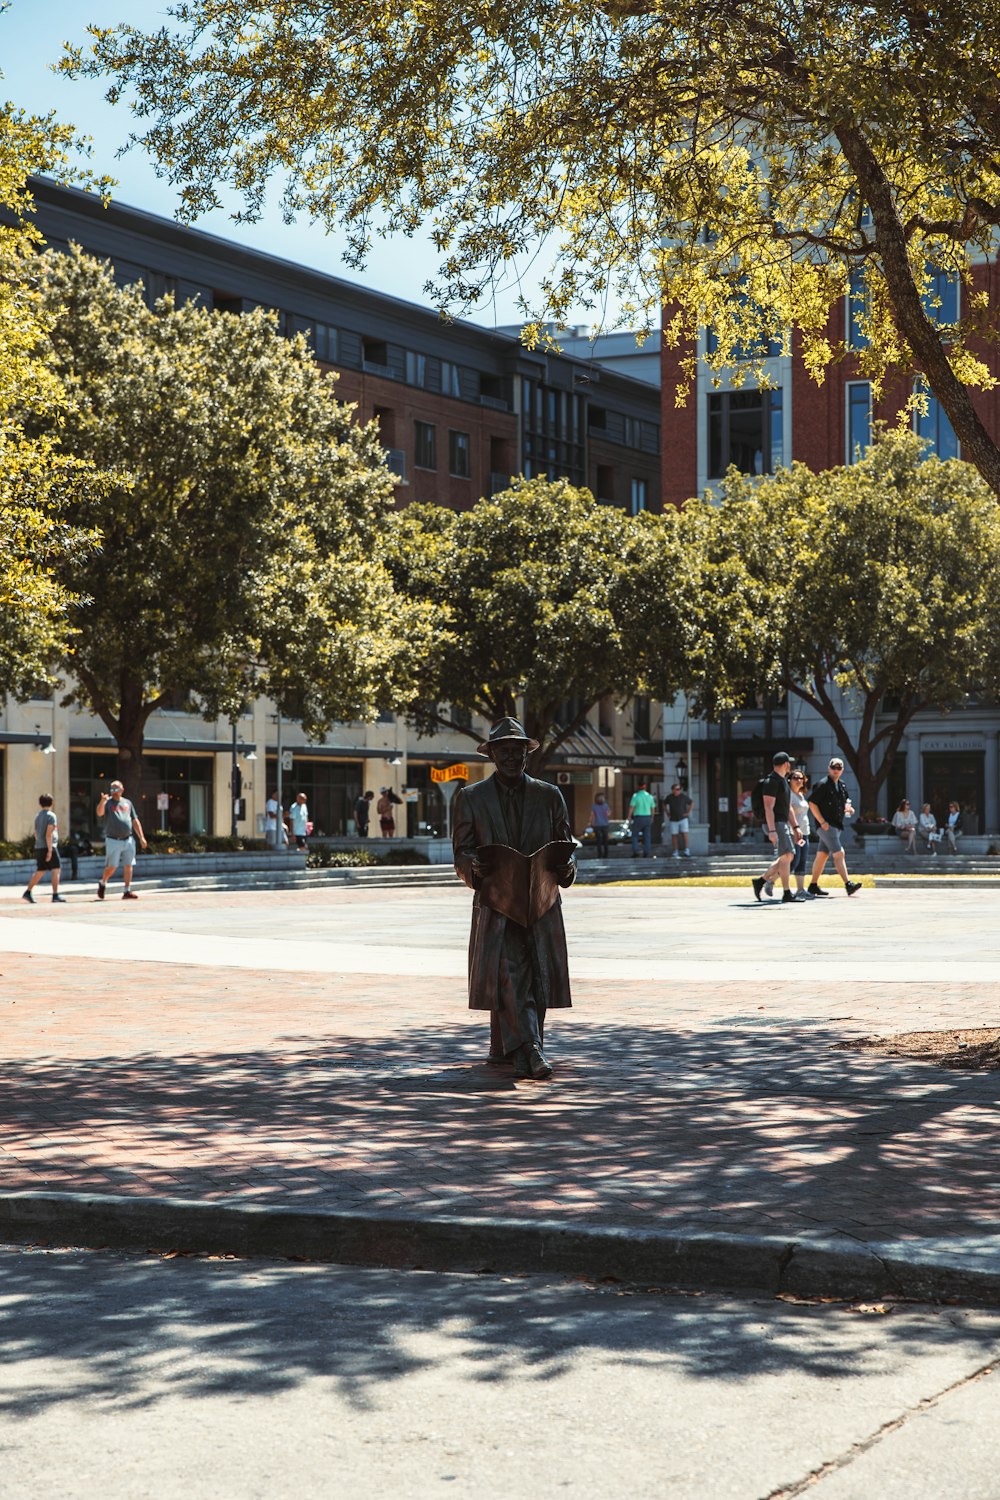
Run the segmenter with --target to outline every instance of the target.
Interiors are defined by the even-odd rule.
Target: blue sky
[[[92,169],[118,179],[114,195],[119,201],[168,217],[173,216],[177,197],[168,184],[158,179],[148,158],[136,147],[120,159],[116,155],[128,137],[132,119],[126,105],[109,106],[99,81],[67,79],[52,72],[50,65],[60,57],[63,42],[84,43],[87,23],[110,26],[123,19],[152,30],[165,20],[164,0],[13,0],[0,18],[0,90],[14,104],[38,115],[54,110],[59,118],[93,139]],[[201,218],[195,227],[333,274],[363,281],[368,285],[415,302],[425,303],[424,283],[436,272],[435,252],[426,241],[401,239],[376,244],[363,277],[343,266],[336,238],[302,219],[288,227],[275,208],[257,225],[235,225],[223,210]],[[515,287],[469,315],[486,327],[518,321]],[[532,288],[531,272],[526,270],[526,286]]]

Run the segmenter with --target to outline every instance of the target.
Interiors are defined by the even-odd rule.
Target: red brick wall
[[[508,475],[519,470],[516,415],[449,398],[379,376],[348,369],[338,369],[337,395],[342,400],[356,405],[359,422],[371,421],[376,408],[392,413],[391,432],[383,432],[383,445],[405,451],[407,462],[407,484],[396,485],[395,498],[399,506],[415,501],[434,502],[465,510],[488,492],[491,467],[491,438],[504,462],[499,471]],[[428,422],[437,428],[437,471],[417,469],[413,461],[413,422]],[[470,434],[471,472],[469,480],[449,475],[449,429]]]
[[[697,396],[694,390],[688,395],[686,405],[680,408],[676,404],[676,392],[680,379],[680,366],[689,346],[672,349],[661,340],[661,498],[664,509],[670,504],[680,509],[697,491]]]

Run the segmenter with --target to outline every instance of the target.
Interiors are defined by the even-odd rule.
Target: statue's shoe
[[[533,1044],[523,1047],[515,1060],[514,1066],[517,1076],[530,1078],[541,1081],[547,1079],[552,1076],[553,1070],[538,1044]]]

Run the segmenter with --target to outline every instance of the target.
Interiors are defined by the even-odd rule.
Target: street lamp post
[[[231,805],[232,809],[231,824],[231,836],[235,839],[238,833],[238,822],[242,789],[242,775],[238,762],[237,739],[237,724],[235,719],[231,721],[232,729],[231,764]]]

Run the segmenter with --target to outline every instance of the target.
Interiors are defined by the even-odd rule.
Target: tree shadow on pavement
[[[477,1277],[188,1258],[169,1260],[117,1253],[0,1250],[0,1288],[6,1334],[0,1348],[0,1418],[31,1418],[57,1406],[111,1405],[117,1413],[180,1398],[274,1396],[312,1380],[324,1380],[351,1409],[364,1412],[385,1398],[387,1386],[450,1363],[471,1395],[499,1382],[550,1383],[585,1361],[589,1369],[608,1367],[618,1382],[629,1366],[728,1381],[729,1391],[760,1375],[847,1379],[880,1374],[886,1366],[886,1337],[908,1358],[944,1355],[981,1366],[1000,1345],[1000,1314],[966,1313],[950,1308],[900,1307],[888,1319],[870,1316],[872,1309],[787,1305],[773,1300],[650,1294],[536,1277]]]
[[[33,1061],[6,1065],[0,1120],[0,1188],[158,1195],[353,1211],[537,1217],[576,1225],[739,1230],[789,1235],[824,1229],[872,1239],[900,1234],[944,1236],[993,1233],[1000,1213],[1000,1189],[992,1163],[1000,1074],[966,1075],[834,1050],[843,1035],[827,1026],[749,1021],[743,1014],[691,1033],[623,1023],[609,1028],[576,1020],[551,1028],[557,1075],[551,1083],[515,1082],[509,1071],[485,1067],[482,1021],[368,1037],[283,1038],[270,1049],[194,1055]]]

